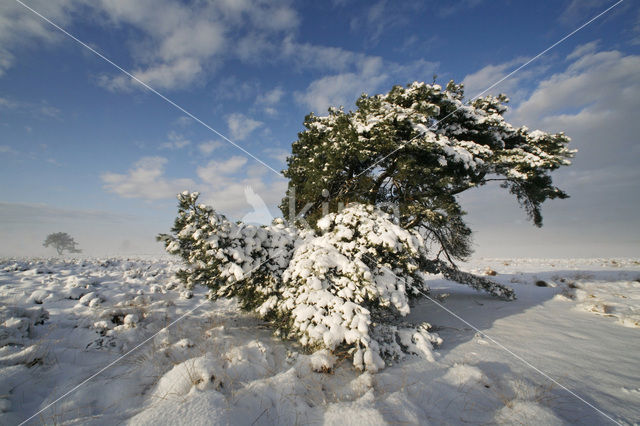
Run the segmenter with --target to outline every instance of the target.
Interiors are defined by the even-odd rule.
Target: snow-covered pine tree
[[[425,273],[420,269],[420,259],[426,258],[427,253],[421,236],[394,223],[391,216],[369,205],[354,204],[337,213],[328,214],[317,222],[318,234],[307,233],[294,252],[288,267],[283,274],[283,286],[279,296],[272,301],[277,315],[285,319],[282,330],[286,336],[296,338],[305,346],[344,352],[352,356],[354,365],[361,370],[376,371],[384,366],[383,358],[397,359],[408,353],[415,353],[432,359],[431,348],[442,340],[430,331],[428,323],[418,326],[402,323],[401,318],[410,312],[409,300],[428,290]]]
[[[405,88],[396,85],[387,95],[361,96],[354,113],[331,108],[327,117],[306,116],[306,130],[298,135],[285,174],[290,178],[289,193],[281,207],[288,222],[280,220],[263,227],[231,222],[210,207],[197,203],[198,194],[186,192],[179,195],[179,211],[171,234],[159,235],[168,252],[182,256],[187,266],[178,274],[187,285],[204,284],[211,288],[211,298],[237,297],[242,307],[271,322],[281,335],[295,339],[310,349],[324,348],[352,356],[355,367],[375,372],[383,366],[385,358],[396,358],[415,352],[431,359],[431,348],[441,340],[426,324],[417,326],[403,323],[401,318],[410,312],[409,300],[427,292],[426,274],[442,273],[445,277],[509,300],[515,297],[512,290],[490,280],[457,270],[452,259],[463,259],[470,254],[470,232],[455,195],[497,179],[516,196],[536,225],[541,226],[540,205],[547,199],[567,197],[565,193],[553,186],[548,172],[568,163],[574,153],[566,148],[569,139],[562,134],[551,134],[511,126],[503,120],[505,97],[488,97],[464,104],[462,86],[450,82],[445,90],[434,84],[414,83]],[[298,212],[313,228],[296,227]],[[379,208],[390,204],[398,206],[394,217]],[[289,211],[289,203],[295,200],[295,210]]]
[[[286,227],[281,219],[262,227],[231,222],[208,206],[198,203],[198,193],[185,192],[179,195],[179,211],[171,234],[158,235],[169,253],[180,255],[185,261],[185,267],[177,275],[189,286],[203,284],[211,288],[211,298],[236,297],[243,309],[254,312],[271,323],[281,336],[295,339],[311,350],[324,348],[349,355],[357,368],[375,372],[384,366],[384,359],[398,359],[410,352],[431,358],[433,345],[440,343],[440,338],[429,331],[429,324],[411,325],[401,321],[410,311],[409,301],[427,292],[426,277],[431,271],[422,269],[429,256],[422,234],[414,230],[407,230],[395,223],[392,216],[370,205],[354,204],[336,213],[329,214],[317,221],[317,232]],[[482,288],[500,297],[509,298],[513,295],[511,290],[498,284],[485,285],[479,280]]]
[[[566,198],[566,194],[553,185],[549,172],[569,163],[574,152],[566,147],[570,139],[561,133],[550,134],[521,127],[516,128],[504,120],[507,99],[504,95],[479,98],[470,103],[464,101],[463,86],[452,81],[443,89],[439,85],[414,82],[406,87],[396,86],[387,94],[371,96],[364,95],[356,102],[357,108],[354,112],[331,108],[327,116],[308,115],[304,120],[305,129],[293,144],[285,175],[290,179],[288,193],[280,207],[288,221],[293,211],[313,227],[326,210],[334,211],[351,202],[373,205],[395,205],[399,213],[398,222],[407,229],[418,229],[435,249],[435,253],[453,264],[454,260],[467,258],[471,253],[471,231],[463,220],[464,212],[455,196],[465,191],[492,182],[498,182],[514,194],[536,226],[542,226],[541,204],[547,199]],[[295,199],[295,210],[288,206]]]
[[[276,220],[272,225],[261,227],[249,224],[231,222],[223,215],[217,213],[209,206],[198,203],[199,193],[185,191],[178,195],[178,215],[174,222],[171,234],[159,234],[157,239],[163,242],[167,252],[181,256],[185,262],[186,267],[178,272],[177,276],[189,287],[199,283],[212,289],[211,297],[215,299],[223,297],[238,297],[242,307],[248,311],[260,306],[268,299],[277,292],[281,282],[281,274],[289,263],[298,232],[295,228],[286,227],[282,220]]]

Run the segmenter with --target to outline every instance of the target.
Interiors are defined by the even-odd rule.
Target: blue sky
[[[415,80],[464,81],[472,97],[616,2],[610,1],[559,1],[361,2],[353,0],[306,2],[247,0],[194,1],[146,0],[24,0],[25,4],[56,23],[270,166],[266,167],[135,82],[13,0],[3,0],[0,10],[0,217],[1,255],[46,254],[41,244],[48,232],[70,232],[89,255],[159,253],[153,235],[169,230],[175,213],[175,193],[184,189],[199,190],[204,200],[231,217],[240,218],[250,210],[243,191],[248,185],[265,200],[274,216],[287,183],[268,167],[279,171],[307,112],[324,113],[329,105],[350,107],[361,92],[380,93]],[[638,145],[640,94],[640,7],[626,0],[491,91],[508,93],[512,101],[508,117],[514,124],[568,133],[579,152],[573,166],[555,174],[556,182],[573,197],[545,205],[545,229],[533,229],[512,199],[493,186],[464,194],[463,203],[476,236],[476,253],[487,256],[640,256]]]

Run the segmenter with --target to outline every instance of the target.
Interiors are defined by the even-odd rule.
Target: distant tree
[[[48,235],[43,245],[45,247],[53,246],[57,251],[58,255],[62,255],[65,250],[71,253],[79,253],[82,251],[77,248],[77,244],[74,240],[69,234],[62,232],[54,233]]]

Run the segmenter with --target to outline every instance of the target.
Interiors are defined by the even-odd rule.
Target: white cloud
[[[578,57],[574,54],[569,56],[574,59],[563,72],[555,74],[541,82],[529,98],[520,104],[513,114],[514,119],[519,121],[530,120],[553,130],[563,125],[573,123],[576,127],[584,126],[591,128],[603,126],[608,129],[614,128],[615,123],[635,116],[640,100],[637,95],[640,91],[640,75],[637,71],[640,67],[640,55],[625,55],[618,51],[602,51],[583,54]],[[638,120],[631,120],[627,124],[632,124]]]
[[[134,76],[158,89],[172,89],[188,87],[203,80],[220,62],[230,55],[237,55],[247,60],[261,53],[258,48],[280,33],[296,28],[299,21],[296,13],[286,1],[265,2],[261,0],[226,0],[215,2],[197,2],[189,5],[165,0],[145,0],[133,2],[122,0],[103,0],[100,6],[110,21],[116,24],[129,24],[141,31],[143,37],[133,43],[132,54],[138,65],[132,72]],[[122,90],[131,84],[127,77],[120,75],[100,79],[103,86],[113,90]],[[232,36],[235,29],[252,28],[251,38]]]
[[[17,101],[7,98],[0,98],[0,109],[10,110],[21,113],[27,113],[33,116],[37,116],[40,118],[50,118],[59,119],[61,116],[61,110],[49,104],[46,100],[42,100],[40,103]]]
[[[190,145],[192,143],[184,137],[184,136],[173,131],[168,134],[169,141],[164,143],[160,145],[160,149],[177,150],[184,148]]]
[[[175,150],[179,150],[186,147],[190,145],[190,141],[186,140],[176,140],[178,141],[174,141],[166,142],[161,145],[161,149]]]
[[[239,38],[236,43],[235,52],[239,59],[246,63],[255,64],[259,64],[266,59],[268,60],[273,58],[277,45],[273,42],[269,36],[261,33],[252,32]]]
[[[626,55],[618,51],[596,51],[599,42],[595,41],[576,47],[566,58],[566,67],[564,71],[548,76],[534,86],[525,97],[514,103],[516,107],[507,113],[507,118],[515,124],[556,132],[563,131],[574,139],[574,144],[580,151],[575,161],[593,165],[606,159],[623,163],[628,160],[619,153],[632,150],[640,129],[640,125],[635,117],[640,106],[640,99],[637,95],[640,91],[640,55]],[[480,88],[503,75],[523,60],[519,58],[502,64],[490,65],[464,78],[467,87]],[[529,75],[518,73],[505,82],[506,87],[497,87],[494,93],[510,87],[515,90],[543,70],[539,67]]]
[[[417,80],[423,81],[431,78],[436,68],[436,63],[420,60],[402,64],[391,62],[385,62],[380,56],[371,56],[339,48],[295,42],[292,37],[284,39],[282,50],[283,57],[292,60],[300,68],[307,68],[316,71],[335,72],[316,79],[310,83],[305,91],[294,92],[294,97],[297,102],[306,106],[317,113],[324,113],[329,106],[349,106],[364,92],[371,94],[382,89],[388,90],[392,84],[404,84]],[[390,86],[383,88],[383,84]]]
[[[305,91],[294,92],[294,97],[297,102],[306,106],[317,113],[324,113],[329,106],[351,105],[363,92],[371,93],[380,89],[383,84],[405,84],[415,80],[423,80],[432,76],[436,64],[422,60],[402,65],[396,63],[383,61],[381,57],[368,55],[339,48],[303,43],[297,43],[291,36],[284,40],[282,47],[282,58],[293,61],[300,69],[310,69],[314,71],[335,72],[316,79],[310,83]],[[395,81],[390,81],[392,76]],[[429,73],[423,73],[428,69]]]
[[[234,174],[240,170],[247,162],[247,158],[240,156],[233,156],[227,160],[223,161],[212,160],[205,166],[197,168],[197,174],[204,183],[216,185],[222,180],[224,179],[222,176]]]
[[[252,132],[264,124],[259,121],[250,118],[240,113],[235,113],[227,116],[227,123],[231,136],[235,140],[243,140],[249,136]]]
[[[144,157],[138,161],[134,165],[126,174],[108,173],[101,174],[101,178],[105,189],[118,195],[125,198],[140,198],[146,200],[155,200],[173,198],[178,193],[195,187],[194,181],[190,179],[168,179],[164,176],[165,166],[168,160],[162,157]]]
[[[175,122],[178,126],[185,127],[190,126],[194,121],[191,117],[185,116],[180,116]]]
[[[134,64],[130,72],[153,87],[159,89],[172,89],[188,87],[205,79],[207,74],[215,69],[217,63],[239,52],[237,32],[250,27],[255,40],[263,39],[267,43],[274,44],[287,33],[296,29],[299,24],[299,17],[288,0],[222,0],[214,2],[194,2],[186,3],[168,0],[98,0],[91,2],[87,0],[34,0],[27,3],[35,10],[62,27],[67,27],[79,16],[109,27],[130,26],[132,36],[127,42]],[[40,43],[50,43],[65,39],[64,35],[18,3],[7,0],[0,5],[0,77],[15,63],[17,50]],[[98,83],[111,90],[127,90],[138,85],[127,77],[114,72],[97,77]],[[75,13],[81,9],[83,14]]]
[[[465,86],[465,92],[468,98],[474,97],[505,76],[509,72],[524,62],[522,58],[520,58],[500,64],[490,64],[471,74],[465,76],[462,82]],[[512,89],[518,85],[519,81],[519,77],[517,73],[510,78],[501,83],[500,87],[496,87],[491,93],[502,92],[510,93]]]
[[[350,30],[353,32],[358,32],[358,36],[365,39],[365,45],[376,45],[382,38],[384,34],[388,34],[398,27],[406,26],[411,18],[418,12],[426,6],[424,2],[390,2],[387,0],[381,0],[371,3],[369,7],[361,13],[356,14],[356,16],[350,20]]]
[[[372,57],[364,60],[358,64],[358,69],[353,72],[349,72],[326,76],[318,79],[314,81],[310,84],[305,92],[296,92],[295,97],[298,102],[307,106],[313,111],[317,113],[324,113],[331,106],[346,106],[350,104],[364,92],[374,89],[387,79],[381,58],[376,57]]]
[[[9,109],[13,109],[17,107],[17,105],[14,101],[8,100],[10,99],[0,97],[0,107],[2,108]]]
[[[354,71],[325,76],[315,80],[307,87],[306,91],[293,93],[296,101],[308,107],[316,113],[324,113],[329,106],[350,106],[363,93],[372,94],[381,90],[388,91],[393,84],[406,84],[415,80],[423,81],[432,76],[437,64],[422,60],[402,65],[394,63],[386,63],[379,57],[360,57],[360,61],[356,63]],[[389,87],[383,87],[386,83]]]
[[[547,65],[539,63],[523,68],[495,86],[491,87],[520,66],[527,61],[527,58],[520,57],[513,60],[498,64],[490,64],[475,72],[464,77],[463,81],[465,88],[465,92],[466,98],[471,99],[478,96],[495,95],[502,93],[507,94],[512,103],[516,103],[524,99],[528,94],[528,90],[525,83],[529,81],[533,78],[540,75],[546,70]]]
[[[284,149],[276,148],[267,148],[262,151],[267,155],[267,156],[276,160],[281,163],[286,164],[286,159],[291,155],[290,151]]]
[[[51,43],[58,42],[63,38],[60,33],[20,4],[14,1],[5,1],[0,4],[0,77],[15,63],[15,50],[23,48],[36,46],[36,43]],[[35,0],[28,2],[29,6],[60,25],[64,26],[68,24],[71,18],[69,11],[82,4],[86,0]]]
[[[61,112],[61,110],[57,108],[47,104],[46,102],[42,102],[38,109],[39,109],[40,114],[47,117],[54,118],[60,118]]]
[[[106,21],[116,25],[128,24],[139,30],[141,36],[132,41],[132,54],[137,66],[130,72],[137,78],[157,89],[170,89],[187,87],[202,77],[204,70],[212,66],[213,58],[224,51],[226,40],[226,27],[216,18],[213,9],[202,5],[191,7],[180,3],[163,0],[144,0],[133,2],[121,0],[103,0],[100,4],[101,12],[107,17]],[[125,89],[129,85],[136,87],[137,83],[130,81],[128,77],[121,74],[110,76],[102,76],[102,85],[112,90]]]
[[[257,79],[246,80],[242,81],[235,76],[229,76],[220,79],[213,90],[214,99],[219,102],[231,100],[237,101],[241,101],[253,99],[259,91],[259,83]]]
[[[57,167],[62,167],[64,164],[61,163],[54,158],[47,158],[45,161],[48,163],[53,165]]]
[[[219,141],[212,140],[210,141],[204,142],[198,145],[198,150],[204,155],[210,155],[213,151],[222,146],[223,146],[223,143]]]
[[[520,104],[508,117],[518,124],[523,124],[549,131],[563,131],[572,138],[574,148],[580,149],[573,163],[584,167],[595,168],[616,165],[621,169],[625,167],[637,167],[638,156],[631,154],[637,143],[637,136],[640,132],[640,123],[637,118],[637,112],[640,108],[640,72],[640,55],[625,55],[618,51],[601,51],[586,54],[569,63],[565,71],[553,75],[541,82],[528,99]]]
[[[200,191],[203,197],[202,201],[213,206],[216,210],[234,218],[239,219],[252,210],[249,201],[246,197],[246,187],[252,188],[252,192],[263,200],[272,216],[277,216],[276,206],[285,194],[287,185],[287,180],[276,176],[270,173],[265,173],[266,169],[260,165],[253,165],[246,167],[247,158],[235,156],[225,161],[211,161],[206,165],[197,169],[198,175],[202,181]]]
[[[246,187],[252,188],[251,192],[261,198],[268,207],[271,215],[277,213],[274,209],[286,192],[287,180],[276,176],[270,173],[261,165],[255,164],[247,166],[248,158],[241,156],[233,156],[226,160],[212,160],[204,166],[198,167],[196,172],[201,181],[200,188],[204,202],[211,205],[217,210],[231,217],[238,219],[251,210],[250,201],[246,197]]]
[[[256,104],[261,105],[265,105],[269,106],[277,104],[281,100],[285,93],[281,87],[275,87],[275,88],[262,94],[258,96],[256,100]]]
[[[296,93],[296,100],[301,103],[306,105],[314,112],[320,114],[326,113],[327,109],[331,106],[347,106],[354,102],[362,93],[368,91],[371,87],[376,87],[388,77],[384,74],[365,75],[354,73],[344,73],[321,78],[312,82],[304,93]]]
[[[377,42],[385,30],[386,25],[390,19],[391,15],[387,9],[386,11],[387,0],[379,0],[371,5],[367,11],[362,16],[358,16],[352,19],[350,23],[351,30],[354,31],[364,26],[369,32],[368,37],[371,42]]]
[[[311,69],[315,71],[344,71],[352,68],[362,61],[367,59],[367,55],[350,51],[340,48],[296,42],[290,35],[284,39],[281,48],[281,55],[284,59],[293,61],[300,69]]]
[[[134,64],[129,72],[157,89],[179,89],[205,82],[214,68],[233,55],[247,61],[280,61],[293,62],[299,69],[311,69],[315,72],[327,71],[336,73],[310,87],[308,91],[323,92],[324,102],[315,102],[316,106],[351,98],[352,96],[341,97],[329,90],[332,81],[344,85],[363,76],[366,82],[350,92],[358,94],[363,88],[371,90],[385,75],[378,74],[379,79],[364,70],[363,64],[381,59],[339,48],[296,42],[291,35],[301,22],[289,0],[266,1],[262,0],[222,0],[214,2],[198,2],[189,5],[167,0],[141,0],[134,2],[123,0],[100,0],[94,3],[83,0],[61,0],[58,12],[50,15],[64,25],[71,22],[71,12],[82,3],[87,13],[93,12],[96,20],[109,27],[130,27],[136,36],[127,42]],[[115,72],[95,77],[98,84],[110,90],[130,90],[138,85],[125,75]],[[373,23],[382,18],[388,24],[387,8],[383,2],[368,13]],[[273,115],[278,109],[265,103],[261,109]],[[33,34],[56,34],[45,28]],[[272,97],[283,96],[276,90],[268,94]],[[17,44],[12,41],[6,44],[12,50]]]
[[[598,47],[600,44],[600,40],[595,40],[578,46],[567,56],[566,60],[573,60],[578,59],[582,56],[596,52]]]
[[[390,86],[389,86],[387,90],[391,88],[391,85],[404,84],[408,84],[415,81],[431,81],[439,65],[437,62],[432,62],[421,59],[414,61],[401,64],[390,62],[386,62],[384,66],[388,74],[393,78],[389,82]]]
[[[253,195],[260,197],[268,207],[271,214],[277,213],[276,206],[286,192],[287,180],[268,172],[263,166],[258,164],[248,165],[248,158],[241,156],[233,156],[224,160],[213,160],[202,166],[196,168],[195,173],[198,179],[194,181],[188,178],[170,179],[165,176],[166,157],[143,157],[125,174],[105,173],[101,176],[105,189],[124,198],[135,198],[147,200],[173,199],[177,193],[187,190],[196,190],[202,193],[202,202],[212,205],[216,210],[238,220],[253,209],[246,198],[246,188],[251,186]]]
[[[145,69],[134,70],[132,73],[137,79],[155,88],[166,89],[174,89],[187,87],[194,83],[198,77],[200,77],[203,70],[203,62],[198,58],[186,57],[173,60],[168,63],[162,63],[150,66]],[[134,86],[139,83],[131,82]],[[118,76],[119,80],[123,76]]]
[[[261,108],[263,112],[267,114],[272,116],[276,115],[278,111],[275,107],[281,100],[285,94],[285,91],[280,87],[276,87],[271,90],[261,94],[256,98],[255,105]]]
[[[260,0],[219,0],[216,5],[222,13],[225,20],[230,21],[236,24],[241,24],[248,20],[253,28],[265,30],[279,32],[295,29],[299,24],[299,18],[297,14],[290,6],[290,1],[284,1],[274,0],[270,1]]]
[[[573,24],[590,18],[593,13],[600,12],[605,9],[613,3],[608,0],[572,0],[561,15],[559,20],[567,24]]]

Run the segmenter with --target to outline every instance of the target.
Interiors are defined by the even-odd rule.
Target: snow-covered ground
[[[434,276],[431,297],[414,305],[408,320],[431,323],[444,342],[434,352],[435,360],[412,356],[375,374],[356,372],[350,361],[334,360],[329,353],[302,354],[294,343],[277,340],[262,321],[239,311],[234,300],[206,301],[206,288],[185,289],[173,275],[180,265],[174,260],[124,259],[33,260],[7,259],[0,260],[0,424],[18,424],[31,418],[30,423],[62,424],[368,424],[398,423],[421,424],[566,424],[608,424],[608,416],[621,424],[640,423],[640,262],[628,259],[518,259],[480,259],[463,267],[475,273],[496,272],[495,281],[513,286],[519,299],[508,303]]]

